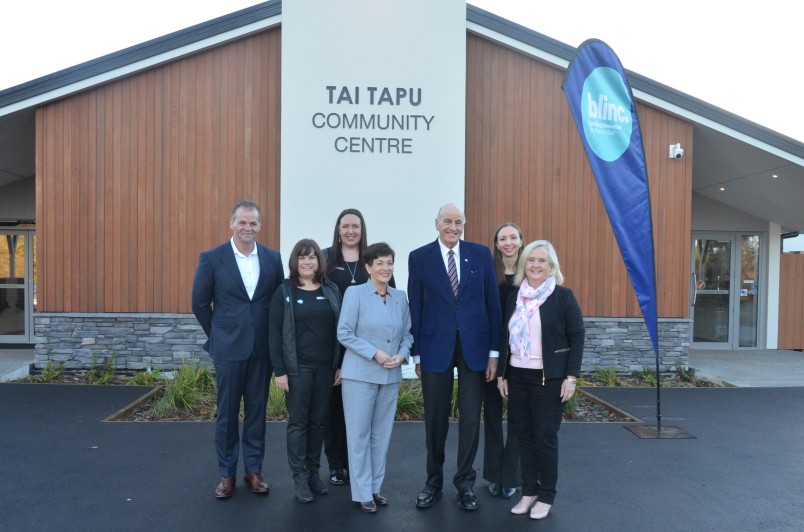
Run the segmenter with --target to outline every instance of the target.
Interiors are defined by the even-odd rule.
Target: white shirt
[[[249,298],[252,299],[256,288],[260,273],[260,267],[258,255],[258,248],[255,242],[252,252],[247,256],[241,253],[237,248],[232,237],[230,242],[233,249],[238,267]]]
[[[438,243],[440,248],[446,271],[449,272],[449,268],[448,261],[449,259],[448,254],[451,249],[454,253],[454,258],[457,272],[458,282],[460,282],[460,273],[461,269],[460,264],[460,242],[452,248],[448,248],[439,238]]]

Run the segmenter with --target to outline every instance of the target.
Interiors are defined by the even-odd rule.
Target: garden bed
[[[209,421],[215,419],[215,376],[204,366],[189,363],[175,371],[163,374],[159,372],[126,374],[115,372],[113,368],[100,366],[89,370],[67,372],[51,366],[21,381],[66,384],[142,385],[156,388],[151,392],[144,392],[141,399],[122,409],[109,420],[140,422],[165,421]],[[594,388],[598,386],[656,387],[655,373],[646,370],[629,374],[618,374],[610,369],[581,376],[575,398],[565,409],[565,422],[634,422],[639,420],[594,396]],[[417,421],[423,419],[423,405],[420,382],[416,379],[403,381],[400,390],[396,420],[401,421]],[[681,370],[676,372],[659,374],[662,387],[712,387],[718,384],[698,378],[690,371]],[[272,384],[270,390],[267,419],[274,421],[287,419],[283,393]],[[457,386],[453,393],[453,417],[457,419]]]

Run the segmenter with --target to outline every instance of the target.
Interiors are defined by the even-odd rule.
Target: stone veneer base
[[[42,370],[50,362],[63,365],[67,369],[90,369],[95,358],[96,363],[103,363],[114,353],[117,370],[174,369],[188,361],[199,361],[212,368],[211,360],[202,347],[207,338],[193,314],[121,313],[35,313],[34,318],[35,335],[39,338],[35,354],[35,367]],[[644,321],[640,318],[611,318],[589,317],[584,319],[586,328],[586,340],[584,350],[583,371],[590,372],[603,368],[614,368],[621,373],[655,367],[655,357]],[[691,320],[683,318],[659,318],[660,371],[666,371],[681,367],[688,368]]]

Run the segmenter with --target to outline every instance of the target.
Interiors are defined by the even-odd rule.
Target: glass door
[[[697,347],[721,348],[756,347],[758,343],[758,301],[760,237],[755,234],[693,234],[691,316],[693,320],[692,342]]]
[[[33,231],[12,229],[0,228],[0,343],[30,343],[32,335],[32,308],[31,304],[32,294],[32,253],[31,246]]]
[[[730,347],[731,319],[731,282],[732,260],[732,239],[714,238],[693,238],[693,281],[695,285],[695,293],[693,299],[693,343],[704,343],[712,347]]]
[[[740,235],[741,247],[739,289],[739,305],[738,314],[739,332],[738,347],[757,347],[758,343],[759,273],[760,239],[759,235]]]

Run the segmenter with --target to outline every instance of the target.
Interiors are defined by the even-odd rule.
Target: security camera
[[[679,143],[669,146],[669,159],[681,159],[684,155],[684,150]]]

